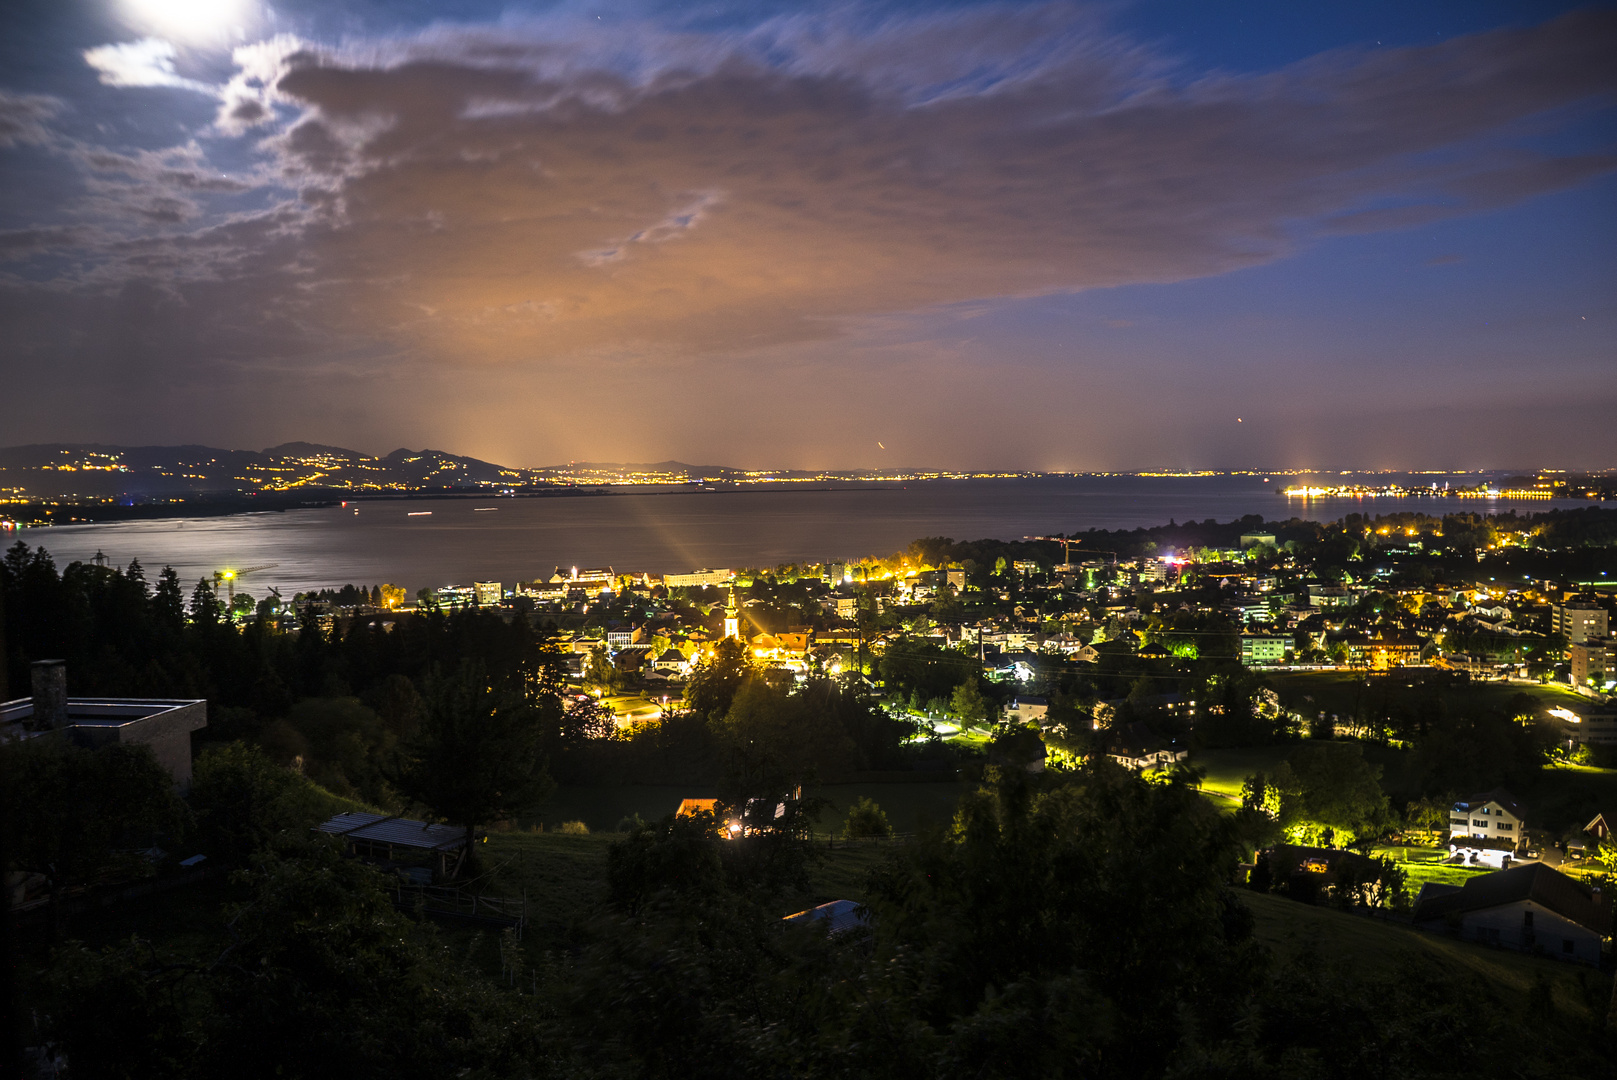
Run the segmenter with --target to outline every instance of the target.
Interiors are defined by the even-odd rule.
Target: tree
[[[811,776],[847,771],[857,765],[858,750],[834,713],[811,696],[754,676],[742,683],[724,716],[709,721],[709,727],[729,756],[730,771],[736,778],[768,788],[795,786]]]
[[[429,711],[416,737],[410,742],[392,779],[401,794],[449,821],[464,826],[469,853],[476,827],[535,808],[554,789],[542,752],[543,708],[551,703],[532,703],[515,694],[490,688],[480,667],[467,663],[456,677],[438,680],[429,693]]]
[[[975,678],[970,678],[956,686],[951,694],[950,707],[951,713],[960,720],[962,727],[976,726],[986,720],[988,715],[988,704],[983,696]]]
[[[224,607],[219,600],[214,589],[206,578],[201,578],[193,590],[190,605],[189,615],[192,623],[202,627],[212,627],[218,624],[224,615]]]
[[[205,750],[197,759],[189,802],[198,822],[200,845],[207,854],[223,862],[239,862],[276,840],[302,840],[310,829],[335,811],[338,801],[292,770],[277,765],[259,748],[241,741]]]
[[[618,683],[618,674],[604,644],[597,644],[590,649],[583,677],[584,682],[597,688],[602,692],[609,692]]]
[[[1012,770],[990,775],[987,787],[963,798],[949,834],[924,840],[872,875],[869,899],[875,962],[856,990],[849,979],[847,1043],[880,1046],[887,1062],[869,1058],[852,1074],[982,1076],[1157,1076],[1190,1031],[1221,1028],[1229,999],[1251,984],[1255,961],[1250,918],[1224,887],[1240,853],[1224,820],[1200,795],[1182,785],[1149,785],[1107,763],[1047,781]],[[880,1035],[885,1029],[910,1033],[899,1043]]]
[[[843,830],[844,836],[850,839],[865,838],[883,838],[892,836],[892,829],[886,814],[872,798],[865,796],[860,798],[851,806],[845,821]]]
[[[331,843],[308,843],[284,856],[267,852],[234,879],[234,888],[248,890],[247,901],[228,912],[228,939],[216,919],[203,920],[186,935],[198,940],[192,952],[137,938],[96,952],[76,943],[57,952],[37,991],[41,1034],[65,1051],[76,1075],[130,1079],[155,1076],[183,1080],[222,1076],[270,1080],[318,1062],[321,1075],[351,1077],[532,1076],[547,1053],[532,1009],[460,966],[427,932],[394,907],[381,874],[358,860],[342,858]]]
[[[575,742],[609,738],[617,732],[615,713],[592,697],[584,696],[570,704],[562,714],[560,734],[564,742]]]
[[[1406,819],[1411,827],[1430,833],[1447,832],[1449,810],[1453,803],[1453,798],[1437,797],[1420,799],[1408,803],[1406,807]]]
[[[1301,817],[1310,824],[1350,836],[1351,841],[1380,835],[1389,825],[1389,802],[1379,786],[1380,768],[1364,761],[1359,745],[1342,742],[1312,742],[1302,746],[1292,754],[1288,762],[1296,778],[1302,795]]]
[[[737,692],[754,669],[743,644],[733,639],[724,639],[715,646],[712,656],[695,667],[686,683],[684,698],[687,708],[698,716],[709,719],[721,716],[728,711]]]

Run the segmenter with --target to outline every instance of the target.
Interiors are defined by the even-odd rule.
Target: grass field
[[[1239,797],[1246,777],[1258,772],[1268,772],[1295,751],[1295,744],[1231,749],[1211,749],[1198,752],[1190,760],[1191,766],[1207,770],[1202,788],[1222,795]]]
[[[565,939],[571,926],[597,912],[606,896],[607,851],[611,843],[624,839],[624,833],[595,833],[585,836],[559,833],[494,833],[480,854],[487,874],[485,889],[489,893],[513,897],[528,896],[531,922],[527,940],[529,949],[557,945]],[[868,873],[889,856],[896,846],[889,842],[862,842],[828,849],[824,843],[816,845],[810,872],[811,886],[807,892],[780,898],[782,916],[836,899],[864,900]]]
[[[1287,706],[1308,716],[1320,711],[1342,715],[1351,714],[1365,692],[1366,676],[1351,672],[1282,672],[1269,675],[1269,681]],[[1480,682],[1443,686],[1440,692],[1447,706],[1454,711],[1504,711],[1516,695],[1526,693],[1545,709],[1580,699],[1570,688],[1553,684]],[[1435,690],[1419,687],[1404,689],[1391,680],[1372,679],[1371,701],[1378,701],[1387,696],[1396,701],[1403,697],[1415,701],[1430,695]]]
[[[1589,969],[1457,941],[1401,925],[1294,902],[1282,897],[1244,892],[1238,894],[1255,916],[1255,936],[1283,963],[1310,951],[1361,971],[1396,972],[1401,955],[1412,955],[1482,979],[1509,992],[1525,994],[1540,975],[1551,981],[1557,1006],[1570,1014],[1587,1014],[1589,1000],[1604,1004],[1611,994],[1611,978]],[[483,855],[493,874],[494,891],[515,896],[526,888],[533,920],[526,941],[528,949],[552,947],[564,941],[569,927],[597,912],[605,896],[606,851],[617,835],[572,836],[555,834],[510,833],[492,835]],[[779,900],[782,916],[835,899],[865,900],[868,873],[895,852],[895,845],[870,843],[834,848],[816,846],[809,891]],[[1454,868],[1431,867],[1465,874],[1477,872]]]
[[[602,703],[613,711],[620,723],[642,722],[658,720],[662,713],[661,697],[655,700],[641,695],[612,695],[602,699]]]

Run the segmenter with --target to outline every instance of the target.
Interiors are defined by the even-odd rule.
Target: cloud
[[[17,94],[0,90],[0,148],[48,142],[51,137],[47,122],[63,110],[64,103],[53,97],[43,95]]]
[[[170,41],[154,38],[146,38],[134,42],[110,44],[90,49],[82,53],[85,61],[98,72],[100,83],[116,87],[174,87],[212,95],[218,92],[216,87],[179,75],[175,69],[176,48]]]
[[[1596,11],[1420,48],[1334,52],[1258,76],[1196,73],[1104,29],[1091,8],[982,6],[911,17],[849,9],[835,18],[790,16],[718,33],[623,20],[608,31],[562,18],[495,28],[440,25],[413,37],[322,45],[285,36],[235,50],[236,74],[219,90],[176,74],[174,46],[153,39],[85,54],[111,86],[177,86],[220,95],[220,113],[204,139],[162,152],[82,148],[76,155],[90,193],[79,214],[105,229],[48,287],[76,291],[72,319],[47,326],[27,313],[28,285],[9,284],[20,349],[108,361],[158,380],[265,380],[287,387],[284,404],[304,408],[309,388],[374,387],[391,402],[426,401],[446,372],[503,371],[516,385],[588,387],[651,371],[708,380],[723,360],[832,338],[895,312],[1214,275],[1277,260],[1329,235],[1392,229],[1497,208],[1613,171],[1609,152],[1552,153],[1532,138],[1535,119],[1610,109],[1617,17]],[[259,162],[227,176],[210,163],[228,143]],[[125,327],[77,344],[94,326]]]
[[[1589,14],[1419,49],[1335,53],[1264,76],[1183,78],[1128,44],[1088,35],[1089,15],[1064,8],[990,9],[818,31],[797,19],[698,44],[686,36],[618,34],[619,57],[586,65],[589,48],[443,32],[367,54],[309,48],[286,54],[274,90],[303,113],[273,145],[289,180],[330,193],[308,226],[355,317],[454,359],[511,363],[629,339],[712,351],[835,334],[840,319],[992,296],[1025,295],[1210,275],[1283,257],[1317,236],[1398,228],[1498,206],[1613,170],[1610,155],[1561,157],[1493,144],[1528,117],[1611,94],[1612,17]],[[723,193],[700,211],[700,227],[672,228],[700,191]],[[554,313],[543,325],[498,315],[525,305]],[[679,234],[678,245],[644,241]]]
[[[69,226],[56,226],[43,228],[0,230],[0,262],[24,260],[45,251],[58,251],[80,245],[90,238],[93,231],[83,227]]]

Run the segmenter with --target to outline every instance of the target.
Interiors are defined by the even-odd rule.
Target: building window
[[[1513,827],[1510,823],[1498,822],[1495,827],[1500,831],[1512,831]]]
[[[1523,926],[1531,928],[1534,924],[1534,913],[1531,911],[1525,911],[1523,915]]]
[[[1471,820],[1472,827],[1487,828],[1489,824],[1489,822],[1485,820]]]
[[[1570,954],[1574,952],[1574,941],[1571,939],[1563,939],[1562,948],[1562,952],[1566,954]]]

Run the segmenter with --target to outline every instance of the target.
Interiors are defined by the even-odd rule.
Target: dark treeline
[[[47,552],[18,542],[0,561],[0,601],[4,606],[5,668],[11,696],[29,694],[29,663],[46,658],[66,660],[71,695],[207,698],[211,723],[199,736],[199,745],[244,740],[261,744],[282,764],[295,764],[332,791],[384,806],[397,803],[383,776],[393,754],[422,722],[433,685],[471,667],[489,685],[514,694],[555,693],[554,660],[527,621],[474,610],[383,618],[364,616],[336,621],[312,605],[300,611],[296,632],[284,632],[279,621],[264,615],[239,627],[226,619],[221,600],[206,580],[187,587],[166,567],[151,583],[137,561],[122,569],[76,562],[59,572]]]
[[[524,622],[473,611],[395,618],[356,618],[325,630],[318,609],[304,609],[297,634],[282,634],[273,620],[258,619],[239,629],[226,620],[222,602],[205,580],[187,586],[167,567],[151,582],[137,560],[124,569],[76,562],[59,572],[47,550],[17,542],[0,561],[0,589],[5,607],[6,669],[13,692],[27,693],[29,662],[43,658],[66,659],[74,693],[205,697],[221,708],[248,708],[266,716],[282,712],[296,697],[366,695],[394,675],[418,678],[469,659],[481,663],[495,682],[531,677],[543,666],[542,639]]]

